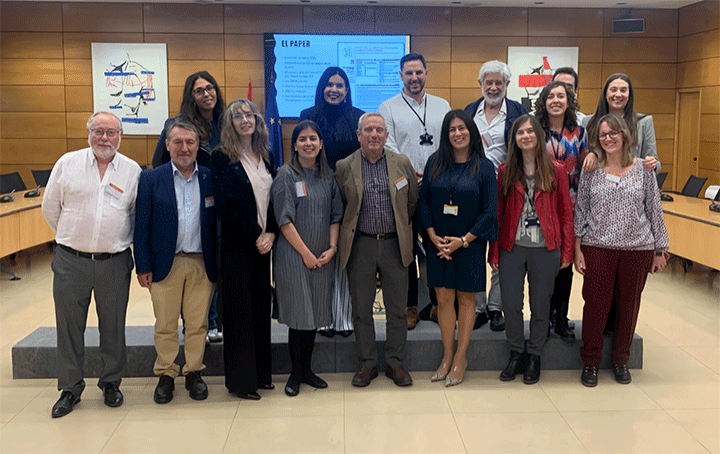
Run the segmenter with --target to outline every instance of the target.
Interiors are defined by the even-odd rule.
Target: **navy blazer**
[[[169,273],[174,260],[178,228],[177,204],[171,163],[167,163],[157,168],[146,170],[141,173],[137,193],[134,238],[134,253],[137,273],[153,272],[153,282],[162,281]],[[211,282],[216,282],[215,255],[215,212],[210,169],[198,165],[198,174],[200,190],[201,243],[206,273]]]

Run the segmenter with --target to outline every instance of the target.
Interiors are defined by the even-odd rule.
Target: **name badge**
[[[111,183],[106,186],[105,191],[106,192],[115,198],[120,198],[124,193],[124,191],[117,186]]]
[[[486,134],[482,134],[481,136],[483,143],[483,144],[486,148],[491,146],[493,144],[493,140],[491,135],[489,134],[491,133],[484,133]]]
[[[443,214],[455,216],[457,216],[459,211],[458,206],[446,204],[444,204],[443,209]]]
[[[295,185],[296,193],[297,197],[306,197],[307,193],[305,183],[304,181],[299,181],[295,183]]]
[[[395,185],[397,190],[399,190],[408,185],[408,181],[406,177],[404,176],[402,176],[394,182]]]
[[[619,176],[614,175],[607,173],[606,172],[605,178],[610,181],[615,183],[619,183],[621,179]]]
[[[214,206],[214,197],[212,196],[210,196],[205,198],[205,208],[210,208]]]

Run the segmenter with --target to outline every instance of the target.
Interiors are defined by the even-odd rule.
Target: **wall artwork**
[[[157,134],[161,131],[168,116],[168,88],[166,43],[152,44],[92,43],[92,64],[94,111],[110,111],[122,119],[124,135],[140,135]]]
[[[561,67],[571,67],[578,71],[578,47],[509,47],[508,49],[508,65],[512,74],[512,78],[507,93],[507,98],[520,102],[529,110],[534,110],[534,104],[544,86],[551,81],[554,71]]]

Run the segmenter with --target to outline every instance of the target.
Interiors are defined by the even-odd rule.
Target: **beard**
[[[503,89],[497,97],[494,97],[490,98],[485,90],[483,90],[483,93],[485,97],[484,100],[486,104],[492,107],[495,107],[499,105],[504,99],[506,95],[506,88],[503,88]]]
[[[117,147],[112,148],[112,145],[105,147],[101,148],[92,146],[89,140],[89,142],[92,150],[97,159],[102,160],[111,160],[115,155],[120,144],[120,141],[118,141]]]

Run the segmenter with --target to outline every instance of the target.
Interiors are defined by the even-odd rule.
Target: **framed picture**
[[[553,73],[559,67],[571,67],[577,71],[578,67],[578,47],[512,47],[508,48],[508,65],[512,74],[512,78],[507,93],[507,98],[520,102],[530,111],[534,110],[534,103],[543,87],[552,80]]]

